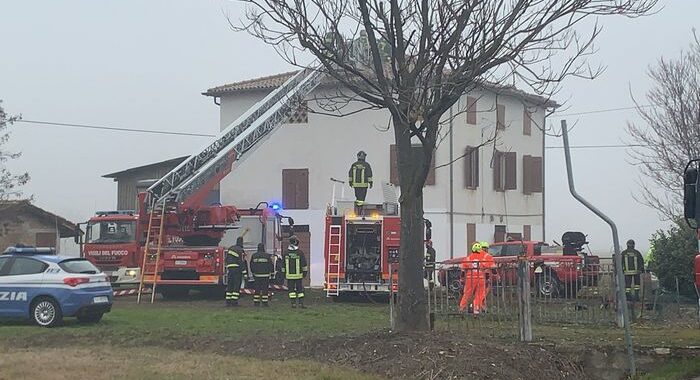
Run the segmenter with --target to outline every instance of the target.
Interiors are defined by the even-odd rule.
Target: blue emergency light
[[[14,254],[37,255],[56,255],[56,250],[52,247],[43,247],[23,246],[19,247],[15,246],[9,246],[2,254]]]
[[[279,203],[272,203],[270,207],[272,210],[277,211],[278,211],[282,209],[282,205]]]

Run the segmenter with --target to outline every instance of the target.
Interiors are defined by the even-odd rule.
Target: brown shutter
[[[478,188],[479,184],[479,152],[478,148],[468,146],[465,150],[465,156],[464,160],[465,170],[465,188],[470,189],[474,189]]]
[[[501,191],[503,190],[503,185],[501,182],[501,174],[503,154],[502,152],[495,150],[493,154],[493,180],[494,190]]]
[[[525,241],[530,241],[531,239],[531,226],[529,225],[524,225],[523,228],[523,237]]]
[[[296,200],[295,204],[297,209],[309,209],[309,173],[308,169],[299,169],[295,171],[298,173],[295,177],[296,181]]]
[[[468,223],[467,226],[467,251],[468,253],[472,245],[476,242],[476,224],[472,223]]]
[[[467,100],[467,111],[466,120],[467,124],[477,125],[477,99],[474,97],[469,97],[468,95]]]
[[[532,175],[531,184],[531,191],[534,192],[539,193],[543,192],[544,183],[543,172],[543,157],[532,157],[530,166]]]
[[[283,207],[287,209],[296,209],[296,193],[295,184],[293,180],[293,170],[289,169],[282,169],[282,197]]]
[[[496,107],[497,119],[497,129],[501,130],[505,129],[505,105],[499,104],[498,103]]]
[[[523,134],[526,135],[531,135],[531,121],[532,123],[531,117],[531,113],[525,107],[523,114]]]
[[[390,145],[390,155],[389,159],[390,167],[390,182],[397,186],[399,185],[398,168],[398,163],[397,150],[396,145]]]
[[[56,233],[35,233],[35,246],[40,247],[56,247],[56,243],[57,237]]]
[[[523,155],[523,193],[528,194],[532,193],[532,175],[533,177],[532,168],[532,157],[528,155]]]
[[[512,190],[517,189],[517,152],[506,152],[505,155],[505,168],[506,172],[505,175],[505,190]]]
[[[506,226],[502,225],[497,225],[495,226],[494,235],[494,242],[501,242],[505,241],[506,233]]]

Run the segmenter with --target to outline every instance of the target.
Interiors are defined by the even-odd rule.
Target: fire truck
[[[352,201],[338,201],[336,205],[327,208],[325,223],[325,247],[324,251],[325,267],[325,290],[328,297],[335,297],[353,293],[390,293],[393,286],[396,291],[397,278],[396,267],[399,258],[400,236],[400,219],[398,205],[394,203],[374,204],[365,204],[358,215]]]
[[[138,208],[136,212],[126,211],[98,212],[87,224],[86,240],[82,249],[86,258],[106,271],[116,284],[139,283],[139,296],[143,288],[149,287],[166,297],[185,295],[191,288],[216,287],[225,284],[224,249],[219,244],[227,230],[236,230],[240,235],[253,236],[252,249],[260,242],[266,243],[267,248],[277,246],[281,236],[281,221],[286,218],[280,214],[278,205],[263,202],[252,208],[238,208],[231,205],[205,204],[206,197],[218,183],[257,148],[298,108],[305,97],[316,88],[322,76],[318,70],[302,70],[249,109],[220,133],[216,138],[138,195]]]

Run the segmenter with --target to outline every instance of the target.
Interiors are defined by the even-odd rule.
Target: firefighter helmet
[[[475,252],[480,252],[482,249],[482,245],[479,243],[477,242],[473,244],[471,248],[472,252],[477,253]]]
[[[482,249],[488,250],[490,246],[488,242],[484,241],[482,242],[480,242]]]
[[[292,235],[289,239],[289,248],[292,249],[297,249],[299,244],[299,242],[298,238],[294,235]]]
[[[626,245],[629,247],[634,248],[635,246],[635,241],[631,239],[627,241]]]
[[[365,159],[367,155],[364,151],[359,151],[357,154],[357,158],[360,160],[365,160]]]

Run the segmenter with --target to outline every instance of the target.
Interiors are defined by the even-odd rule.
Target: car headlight
[[[125,274],[127,275],[125,276],[131,277],[135,277],[137,273],[137,271],[133,269],[131,270],[127,270]]]

